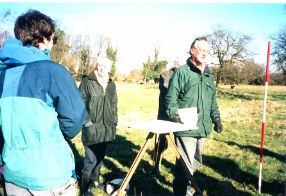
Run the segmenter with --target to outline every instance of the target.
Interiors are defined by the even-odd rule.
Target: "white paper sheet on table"
[[[119,125],[124,126],[126,126],[130,128],[133,128],[146,131],[155,133],[159,134],[166,133],[184,131],[188,130],[192,130],[199,129],[195,126],[192,126],[184,124],[161,120],[149,120],[151,121],[146,121],[130,122],[126,122]]]
[[[197,107],[192,107],[188,108],[182,108],[178,109],[178,114],[182,122],[187,126],[191,127],[195,127],[197,126],[198,116],[197,111]]]

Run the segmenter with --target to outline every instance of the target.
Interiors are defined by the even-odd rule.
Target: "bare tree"
[[[154,80],[154,81],[158,80],[162,71],[163,70],[165,69],[168,62],[167,60],[159,60],[159,56],[160,48],[158,47],[156,47],[154,51],[154,58],[152,61],[149,55],[148,58],[146,62],[144,63],[143,64],[143,71],[144,79],[145,81]]]
[[[97,40],[95,46],[96,51],[97,49],[96,54],[96,58],[102,54],[104,52],[105,52],[108,46],[110,39],[106,37],[101,34],[100,34],[97,36]]]
[[[263,84],[263,73],[264,75],[263,65],[255,63],[255,61],[254,60],[250,60],[252,61],[245,62],[245,64],[241,69],[239,73],[240,83],[247,84],[259,84],[259,85]]]
[[[77,57],[78,61],[78,65],[76,79],[80,79],[83,75],[87,75],[92,68],[93,67],[92,60],[91,48],[90,44],[90,40],[89,36],[85,36],[83,39],[81,35],[80,35],[76,37],[76,38],[73,42],[71,52],[71,54]]]
[[[4,11],[3,12],[0,17],[0,25],[1,23],[0,30],[0,48],[2,48],[3,42],[7,39],[11,37],[12,37],[10,33],[8,32],[7,25],[11,19],[12,15],[13,15],[10,9]]]
[[[60,64],[63,64],[64,61],[67,56],[69,51],[71,47],[68,40],[69,38],[63,30],[59,29],[57,29],[55,33],[55,35],[57,38],[57,44],[54,45],[52,49],[53,52],[51,54],[51,59]]]
[[[115,77],[116,75],[116,67],[117,57],[118,49],[113,46],[111,42],[111,39],[108,39],[108,45],[106,50],[106,54],[108,58],[112,61],[112,65],[111,76],[115,78],[117,77]]]
[[[74,60],[76,60],[75,73],[76,71],[76,79],[80,80],[83,75],[89,74],[90,71],[95,68],[96,62],[98,57],[101,56],[105,56],[113,62],[112,69],[112,75],[115,76],[116,68],[115,66],[117,61],[117,54],[118,50],[112,44],[110,38],[104,36],[100,34],[96,36],[96,39],[94,43],[93,43],[88,35],[83,36],[79,35],[74,39],[69,50],[69,54],[75,57]]]
[[[128,76],[128,79],[133,82],[139,82],[143,81],[144,76],[143,75],[143,70],[139,69],[132,69]]]
[[[225,77],[224,72],[227,65],[229,66],[240,63],[242,64],[248,59],[254,55],[247,49],[247,44],[251,42],[252,40],[251,36],[246,35],[242,35],[239,33],[234,33],[227,30],[222,30],[221,27],[217,27],[213,32],[213,33],[209,35],[209,38],[213,53],[213,56],[217,58],[219,67],[217,74],[217,81],[216,79],[217,85],[222,81],[223,83],[225,79]]]
[[[283,80],[284,80],[283,84],[286,84],[286,24],[285,27],[282,29],[280,31],[277,35],[278,36],[273,37],[274,41],[273,56],[274,54],[274,64],[276,67],[277,71],[278,71],[282,72],[283,76]]]

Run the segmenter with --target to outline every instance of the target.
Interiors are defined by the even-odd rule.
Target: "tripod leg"
[[[119,196],[123,195],[123,191],[124,191],[126,187],[134,173],[137,167],[143,156],[146,151],[149,144],[154,135],[154,133],[150,132],[149,133],[147,137],[145,142],[138,153],[129,170],[120,187],[118,191],[118,196]]]

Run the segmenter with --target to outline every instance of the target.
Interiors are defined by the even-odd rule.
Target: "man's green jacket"
[[[213,77],[210,72],[208,67],[205,68],[203,73],[196,66],[191,63],[184,65],[177,69],[171,78],[166,98],[167,115],[168,115],[170,119],[174,119],[178,114],[178,109],[181,108],[193,107],[197,107],[198,116],[198,120],[197,125],[198,129],[194,130],[184,131],[175,133],[176,136],[183,136],[201,138],[201,137],[205,138],[211,133],[212,127],[211,119],[214,119],[220,116],[217,104],[216,97],[216,90]]]

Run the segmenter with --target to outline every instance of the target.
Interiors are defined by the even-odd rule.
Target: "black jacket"
[[[165,97],[167,93],[169,82],[170,78],[172,77],[173,73],[174,72],[176,68],[174,67],[170,69],[166,71],[165,71],[160,75],[159,84],[159,88],[160,92],[159,97],[159,101],[158,114],[157,119],[160,120],[169,120],[168,116],[166,112]]]
[[[97,143],[105,142],[114,140],[116,135],[116,126],[118,122],[117,109],[117,97],[116,86],[114,82],[110,79],[106,88],[105,93],[102,86],[98,82],[93,70],[89,75],[83,78],[79,88],[83,99],[85,103],[86,107],[86,119],[85,124],[83,128],[82,135],[82,140],[84,145],[89,145]]]

